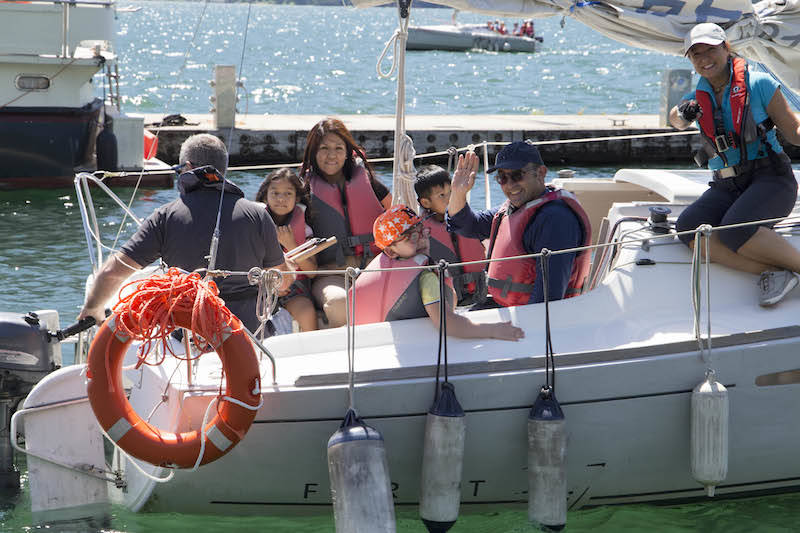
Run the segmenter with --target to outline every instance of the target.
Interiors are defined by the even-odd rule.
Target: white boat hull
[[[468,25],[440,25],[436,26],[409,26],[408,31],[407,50],[444,50],[461,51],[473,49],[480,49],[505,52],[535,52],[540,44],[536,39],[522,36],[504,35],[486,29]]]
[[[566,416],[568,507],[645,502],[677,502],[706,498],[704,487],[692,478],[690,468],[691,393],[710,366],[728,390],[730,410],[727,478],[716,488],[717,498],[800,490],[800,417],[796,408],[800,394],[800,324],[800,291],[791,292],[776,308],[758,307],[756,277],[712,264],[710,297],[713,344],[710,359],[705,361],[695,336],[691,298],[692,270],[689,250],[671,234],[661,241],[659,229],[646,222],[648,204],[632,202],[606,208],[611,227],[617,226],[621,236],[611,266],[594,290],[575,298],[550,303],[549,312],[556,367],[555,392]],[[338,427],[348,407],[346,331],[340,328],[268,338],[266,346],[277,359],[275,384],[267,357],[262,362],[263,404],[244,440],[219,460],[193,471],[179,470],[168,483],[154,483],[117,456],[113,464],[124,471],[126,491],[112,490],[112,495],[132,510],[227,514],[261,514],[330,513],[331,505],[325,444]],[[526,339],[517,343],[483,339],[449,339],[449,377],[466,414],[467,428],[461,493],[462,513],[487,506],[524,505],[527,500],[527,415],[545,378],[545,308],[544,304],[471,312],[473,321],[509,320],[525,329]],[[355,334],[354,405],[363,420],[384,434],[395,503],[401,506],[418,505],[425,419],[434,395],[438,332],[428,319],[416,319],[357,327]],[[209,403],[223,386],[219,358],[206,354],[193,369],[190,386],[184,364],[170,357],[162,365],[126,370],[132,404],[139,414],[166,431],[197,429]],[[706,174],[700,172],[624,171],[611,184],[619,194],[630,194],[635,187],[672,208],[672,218],[705,187]],[[585,191],[575,191],[590,213],[602,180],[587,180]],[[797,247],[800,239],[784,229],[780,233]],[[163,477],[164,469],[149,467],[149,471]],[[699,331],[706,332],[704,308]],[[126,366],[136,360],[132,351]]]

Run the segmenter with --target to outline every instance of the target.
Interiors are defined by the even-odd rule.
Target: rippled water
[[[578,114],[583,113],[658,113],[660,93],[659,81],[665,68],[688,68],[684,59],[618,45],[570,19],[562,29],[557,18],[536,21],[537,32],[545,38],[542,50],[535,54],[501,54],[490,52],[410,52],[407,61],[407,112],[421,114],[498,113]],[[277,114],[305,114],[394,113],[394,81],[378,79],[374,62],[396,26],[396,9],[384,8],[362,10],[334,7],[252,5],[248,30],[239,112]],[[124,112],[207,113],[213,64],[239,65],[248,10],[247,4],[216,4],[132,1],[141,11],[119,14],[118,44]],[[81,305],[84,280],[91,270],[74,190],[2,192],[0,201],[0,310],[22,312],[45,308],[58,309],[64,326],[73,320]],[[785,495],[755,499],[666,507],[639,506],[607,507],[569,513],[567,531],[786,532],[799,530],[800,495]],[[292,519],[217,517],[171,514],[134,514],[115,508],[110,532],[332,532],[331,516]],[[530,532],[523,509],[462,515],[452,532]],[[28,531],[31,523],[29,495],[24,491],[18,500],[0,506],[0,532]],[[134,208],[140,217],[176,195],[174,190],[145,190],[138,193]],[[103,234],[112,239],[118,230],[118,209],[99,195],[95,195]],[[424,24],[449,21],[449,10],[412,9],[412,23]],[[231,176],[251,198],[264,175],[240,172]],[[406,533],[426,531],[412,511],[399,513],[398,530]],[[576,169],[582,176],[609,176],[613,168]],[[462,22],[483,22],[486,17],[461,13]],[[120,230],[120,240],[130,235],[134,226],[129,222]],[[483,192],[475,190],[472,203],[483,206]],[[384,167],[379,176],[388,184],[392,172]],[[16,458],[26,484],[24,458]],[[197,27],[196,47],[188,48]],[[118,190],[126,201],[131,190]]]
[[[377,78],[375,65],[385,43],[397,27],[397,10],[390,7],[359,10],[352,8],[253,4],[248,16],[248,4],[208,4],[204,14],[202,4],[190,2],[133,2],[143,9],[133,13],[120,13],[117,50],[121,58],[121,88],[124,111],[207,113],[214,64],[242,65],[241,72],[244,83],[239,111],[260,114],[305,114],[394,113],[395,81]],[[536,20],[536,31],[545,39],[541,51],[534,54],[517,53],[424,51],[407,53],[407,112],[415,114],[499,113],[503,114],[658,113],[661,75],[665,68],[691,68],[684,58],[624,46],[604,37],[571,18],[561,27],[559,17]],[[412,9],[411,24],[447,23],[451,17],[449,9]],[[484,22],[487,17],[461,12],[460,22]],[[246,58],[241,62],[243,45]],[[248,28],[244,44],[244,27]]]

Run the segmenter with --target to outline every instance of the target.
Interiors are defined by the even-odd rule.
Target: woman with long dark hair
[[[301,169],[301,175],[311,198],[310,225],[316,237],[336,236],[338,243],[317,255],[320,270],[342,269],[350,266],[363,268],[379,251],[373,242],[372,227],[374,221],[391,203],[391,196],[388,189],[375,178],[371,167],[362,148],[357,145],[352,135],[339,119],[327,118],[315,124],[307,136],[305,152]],[[312,285],[312,293],[317,303],[324,310],[330,327],[336,327],[346,324],[344,277],[340,275],[316,276]]]

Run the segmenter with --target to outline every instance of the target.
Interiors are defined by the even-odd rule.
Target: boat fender
[[[165,431],[150,425],[137,414],[129,402],[122,381],[122,367],[124,358],[132,341],[119,326],[120,314],[116,313],[102,324],[91,345],[88,356],[87,391],[92,408],[101,427],[125,452],[136,458],[158,466],[172,468],[191,468],[212,462],[230,451],[245,435],[253,421],[261,398],[258,361],[253,346],[237,318],[214,339],[215,350],[221,361],[226,382],[225,395],[218,398],[213,419],[202,428],[178,434]],[[192,329],[192,312],[174,310],[171,317],[177,327]]]
[[[114,171],[118,170],[118,148],[117,139],[113,131],[113,120],[110,116],[106,116],[103,129],[97,136],[95,149],[97,166],[97,170]]]
[[[336,533],[394,533],[396,529],[394,506],[386,452],[383,438],[379,431],[364,423],[357,415],[353,409],[349,409],[337,431],[330,437],[327,447],[328,465]]]
[[[564,415],[552,388],[543,386],[529,414],[528,421],[528,488],[529,492],[528,511],[529,520],[543,529],[559,531],[566,525],[567,505],[566,461],[567,435]]]
[[[713,373],[709,373],[704,381],[697,385],[692,392],[691,399],[691,469],[692,477],[704,486],[709,497],[714,497],[715,487],[726,478],[728,463],[728,438],[729,402],[726,388],[714,379]]]
[[[464,412],[456,397],[453,385],[449,381],[441,384],[439,395],[427,414],[423,453],[419,510],[421,519],[430,533],[445,533],[455,524],[459,513],[462,473],[466,431],[466,420]]]

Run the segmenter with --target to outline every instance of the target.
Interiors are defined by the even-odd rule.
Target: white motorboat
[[[794,291],[772,309],[758,307],[756,277],[711,264],[708,293],[704,274],[698,278],[690,251],[676,238],[672,224],[682,209],[706,188],[707,171],[620,170],[612,180],[563,179],[555,183],[576,193],[598,229],[591,289],[578,297],[549,303],[549,323],[555,355],[557,394],[565,414],[568,434],[567,475],[569,509],[605,504],[682,501],[706,498],[704,487],[690,473],[690,396],[710,367],[731,397],[727,477],[715,490],[720,497],[800,490],[800,467],[795,458],[800,432],[796,409],[800,376],[796,354],[800,346],[800,291]],[[261,355],[262,404],[246,437],[222,458],[195,471],[176,469],[170,482],[155,482],[168,470],[131,460],[118,450],[104,456],[101,433],[86,399],[86,378],[82,364],[56,371],[34,388],[11,427],[16,432],[24,420],[33,512],[45,517],[70,507],[74,516],[97,511],[96,504],[106,492],[132,510],[227,514],[268,514],[330,512],[331,499],[325,446],[348,407],[347,331],[346,327],[271,337],[264,343],[276,363]],[[473,321],[511,320],[526,331],[523,342],[449,339],[449,378],[466,413],[467,433],[461,492],[462,512],[494,505],[521,504],[527,500],[526,418],[545,377],[545,304],[533,305],[469,312]],[[438,332],[427,318],[354,327],[354,404],[361,418],[384,435],[395,504],[414,505],[419,501],[421,456],[426,415],[434,391]],[[125,363],[124,377],[131,405],[150,424],[174,433],[197,428],[223,383],[219,358],[206,354],[192,365],[169,357],[159,366],[132,367],[136,357],[132,348]],[[791,222],[800,216],[798,208],[778,232],[798,247],[800,240]],[[701,349],[708,319],[712,336],[711,351]],[[692,286],[700,287],[701,308],[693,312]],[[66,482],[78,483],[81,490],[63,490]]]
[[[143,118],[120,115],[116,61],[113,49],[115,9],[111,1],[75,1],[48,0],[32,2],[0,2],[0,117],[0,142],[4,162],[0,170],[0,189],[70,187],[76,170],[138,171],[147,168],[142,181],[151,185],[172,185],[173,175],[168,166],[154,158],[144,161],[144,139]],[[92,81],[96,73],[102,73],[102,83],[107,85],[108,103],[96,97]],[[126,184],[138,182],[138,177],[109,175],[108,184]]]
[[[542,37],[529,37],[520,35],[502,34],[488,29],[485,25],[473,24],[443,24],[445,25],[409,26],[408,31],[407,50],[444,50],[461,51],[473,49],[480,49],[503,52],[535,52],[542,42]]]

